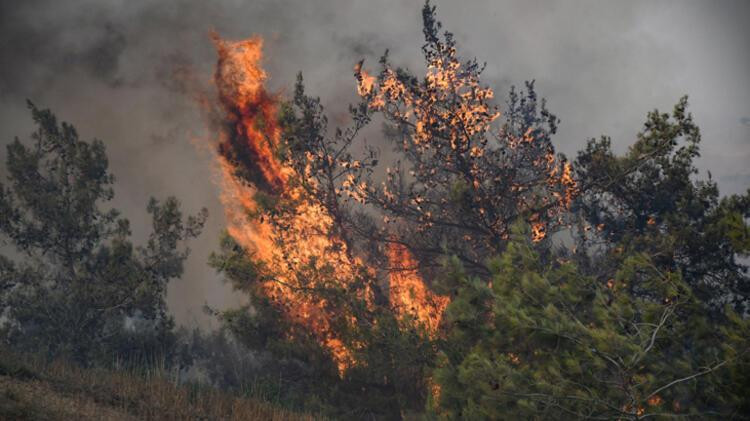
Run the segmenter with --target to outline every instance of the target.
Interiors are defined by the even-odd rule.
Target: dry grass
[[[253,399],[237,397],[211,388],[194,385],[178,385],[160,370],[137,374],[131,371],[121,370],[86,369],[61,361],[47,363],[36,358],[19,355],[0,350],[0,419],[27,420],[132,420],[136,419],[163,420],[313,420],[317,417],[293,413]]]

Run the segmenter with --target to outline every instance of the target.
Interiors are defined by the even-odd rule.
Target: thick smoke
[[[209,86],[216,59],[209,33],[213,30],[227,39],[241,39],[257,33],[265,38],[270,88],[288,94],[296,72],[303,71],[310,92],[323,98],[334,124],[344,117],[347,103],[356,99],[352,65],[363,58],[371,69],[387,47],[394,62],[421,72],[420,2],[343,0],[325,2],[260,0],[256,2],[183,0],[171,1],[5,0],[0,2],[0,135],[4,145],[17,136],[26,137],[33,127],[24,105],[26,97],[76,125],[84,138],[101,138],[107,145],[112,170],[118,178],[116,206],[124,210],[141,239],[148,231],[145,207],[149,196],[177,195],[190,213],[209,206],[211,216],[205,233],[194,243],[184,278],[170,287],[169,304],[181,323],[209,325],[200,308],[203,303],[220,307],[237,303],[239,299],[204,262],[215,247],[224,221],[216,187],[211,180],[211,157],[193,142],[210,134],[193,96],[193,86]],[[692,110],[704,133],[702,168],[711,169],[726,194],[747,189],[750,177],[746,163],[750,160],[750,83],[750,31],[746,24],[750,3],[740,0],[715,3],[681,2],[609,2],[585,1],[559,3],[522,1],[482,1],[469,3],[437,1],[439,17],[456,36],[462,53],[487,62],[486,79],[499,94],[527,79],[536,79],[538,89],[562,120],[560,132],[554,140],[560,150],[572,155],[588,138],[607,133],[621,150],[633,141],[647,111],[657,107],[667,111],[683,93],[691,95]],[[380,141],[376,130],[367,134],[370,144]]]

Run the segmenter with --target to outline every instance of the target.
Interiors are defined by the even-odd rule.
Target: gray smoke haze
[[[196,140],[209,136],[206,125],[179,76],[182,71],[209,83],[216,57],[208,35],[213,29],[224,38],[237,39],[259,34],[266,39],[266,64],[272,90],[290,93],[295,74],[302,70],[310,93],[321,96],[334,123],[345,113],[346,104],[355,100],[352,65],[364,57],[372,70],[387,47],[394,62],[421,73],[420,47],[422,43],[420,1],[333,0],[324,2],[280,0],[238,1],[175,0],[113,1],[91,0],[0,1],[0,140],[5,146],[15,135],[24,139],[33,128],[24,102],[27,98],[77,126],[83,138],[101,138],[107,146],[113,173],[118,177],[115,205],[126,212],[138,237],[146,236],[148,222],[145,207],[149,196],[176,195],[191,214],[206,205],[211,215],[203,235],[191,245],[193,251],[183,278],[170,286],[168,302],[179,323],[207,327],[212,322],[199,310],[204,303],[221,308],[242,301],[205,263],[216,244],[224,223],[216,186],[211,182],[211,155],[195,146]],[[462,55],[488,62],[484,78],[501,99],[511,85],[535,78],[538,90],[563,122],[554,144],[571,157],[591,138],[607,133],[621,152],[633,141],[649,109],[669,110],[682,94],[690,94],[691,109],[703,131],[701,169],[711,170],[724,193],[737,193],[750,187],[750,28],[750,3],[745,0],[704,2],[674,1],[473,1],[457,2],[435,1],[444,26],[455,34]],[[370,132],[369,142],[377,142],[377,132]]]

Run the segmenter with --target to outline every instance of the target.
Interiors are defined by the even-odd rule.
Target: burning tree
[[[309,136],[303,145],[293,137],[293,132],[309,135],[315,133],[310,127],[324,128],[326,119],[320,114],[319,102],[306,96],[299,81],[294,104],[282,104],[262,87],[265,75],[259,66],[261,39],[232,42],[215,39],[220,61],[215,77],[224,116],[218,152],[229,237],[223,242],[223,253],[214,257],[211,262],[252,298],[252,308],[224,313],[222,317],[238,336],[253,345],[275,350],[277,354],[298,359],[318,368],[305,379],[310,382],[339,381],[340,375],[356,385],[358,395],[377,388],[381,395],[421,393],[429,346],[416,331],[401,333],[378,281],[377,271],[356,252],[344,221],[351,216],[349,206],[341,197],[340,189],[344,178],[355,176],[361,167],[372,168],[375,163],[374,155],[363,162],[353,159],[345,149],[354,139],[357,131],[369,121],[366,107],[353,109],[354,127],[337,132],[334,138]],[[400,356],[370,352],[381,344],[389,347]],[[374,379],[372,366],[387,365],[386,374]],[[292,114],[291,107],[318,111],[298,117]],[[405,349],[409,350],[416,361],[406,358]],[[407,400],[419,406],[419,397]],[[329,152],[339,149],[335,160]],[[300,378],[299,370],[288,374]],[[359,369],[367,362],[368,370]],[[394,342],[393,332],[400,334]]]
[[[480,78],[483,67],[475,60],[461,62],[451,32],[440,34],[441,24],[435,19],[434,8],[427,4],[423,10],[423,30],[426,42],[422,48],[427,66],[426,75],[421,79],[400,68],[393,68],[385,55],[381,60],[382,69],[377,76],[370,75],[358,64],[356,68],[358,91],[367,102],[370,110],[383,116],[389,126],[388,134],[400,159],[386,170],[386,178],[378,188],[374,182],[349,184],[350,196],[363,198],[363,202],[372,205],[384,216],[380,229],[360,233],[365,237],[386,243],[400,243],[418,256],[421,270],[440,266],[439,257],[454,254],[472,271],[487,274],[486,259],[504,248],[511,223],[520,218],[528,221],[533,227],[533,241],[541,241],[551,231],[564,223],[564,216],[578,190],[569,165],[563,156],[556,156],[549,137],[556,132],[557,118],[546,109],[544,100],[538,100],[533,82],[528,82],[524,93],[511,89],[504,115],[492,101],[495,92],[482,84]]]
[[[531,82],[521,94],[512,89],[503,119],[492,90],[480,83],[482,68],[476,60],[460,61],[452,34],[442,31],[429,3],[423,10],[427,73],[420,79],[401,68],[393,68],[385,55],[377,77],[365,72],[362,61],[354,68],[360,102],[350,107],[351,126],[330,131],[320,100],[307,95],[300,75],[291,102],[285,103],[264,88],[265,73],[260,66],[262,40],[258,38],[235,42],[214,38],[219,57],[215,78],[223,117],[218,154],[229,235],[221,255],[214,256],[213,263],[253,298],[253,309],[225,314],[238,329],[262,330],[253,318],[277,323],[283,340],[318,344],[318,353],[330,355],[338,375],[361,386],[361,390],[377,390],[388,396],[401,396],[404,407],[421,408],[428,388],[428,372],[450,288],[437,295],[425,279],[432,279],[442,256],[455,255],[474,273],[487,275],[486,258],[504,249],[511,223],[520,218],[531,223],[536,243],[565,223],[565,213],[578,189],[567,160],[555,154],[549,137],[556,132],[557,119],[537,97]],[[387,135],[401,159],[384,170],[376,150],[365,145],[364,154],[354,155],[361,130],[377,116],[387,121]],[[259,309],[266,309],[272,316],[258,316]]]

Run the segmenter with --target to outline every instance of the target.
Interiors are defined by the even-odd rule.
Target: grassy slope
[[[146,375],[123,371],[112,371],[97,369],[84,369],[60,361],[48,363],[0,350],[0,419],[17,420],[118,420],[152,419],[249,420],[313,420],[312,416],[296,414],[253,399],[241,398],[208,388],[185,385],[177,385],[158,373]]]

